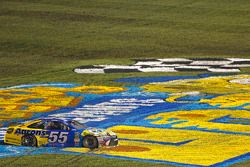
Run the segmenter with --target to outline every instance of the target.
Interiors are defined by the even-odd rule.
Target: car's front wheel
[[[24,146],[29,146],[33,147],[37,146],[37,140],[35,136],[31,135],[24,135],[21,139],[21,145]]]
[[[96,137],[92,136],[85,136],[83,140],[83,147],[86,147],[91,149],[98,148],[98,141]]]

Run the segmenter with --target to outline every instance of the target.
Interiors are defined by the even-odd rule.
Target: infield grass
[[[49,154],[44,154],[42,155],[31,155],[27,156],[13,157],[1,159],[0,167],[10,167],[23,166],[40,167],[61,166],[67,166],[71,167],[76,166],[76,167],[80,166],[87,167],[128,167],[126,166],[133,167],[177,167],[173,165],[164,164],[160,163],[147,162],[128,160],[116,159],[110,158],[106,158],[95,156],[81,155]],[[244,161],[246,162],[237,163],[233,165],[230,165],[230,167],[247,167],[250,163],[250,161]]]
[[[54,81],[79,82],[87,84],[111,84],[109,79],[120,77],[150,75],[148,74],[110,74],[106,76],[102,75],[79,75],[71,72],[74,67],[86,64],[127,64],[134,63],[128,58],[157,57],[234,57],[250,58],[250,2],[246,0],[230,1],[232,0],[167,0],[136,0],[132,1],[116,0],[93,0],[89,1],[73,0],[56,0],[52,1],[48,0],[0,0],[0,69],[1,73],[0,82],[0,86],[6,86],[24,83],[32,83]],[[169,75],[166,73],[160,75]],[[250,72],[249,68],[246,72]],[[155,73],[153,75],[159,75]]]
[[[82,83],[89,85],[125,85],[121,83],[116,83],[111,80],[123,77],[146,76],[185,75],[194,75],[198,73],[152,73],[106,74],[83,75],[73,73],[72,69],[77,66],[92,64],[131,64],[130,58],[156,58],[179,57],[187,58],[200,57],[233,57],[250,58],[250,0],[244,0],[166,0],[71,0],[0,0],[0,87],[22,84],[49,82],[59,82]],[[12,163],[13,158],[1,159],[0,165],[11,166],[21,165],[26,166],[32,166],[35,158],[36,164],[47,166],[71,159],[71,155],[42,155],[23,157]],[[112,166],[157,166],[156,164],[112,159],[107,159],[87,156],[83,156],[76,162],[76,166],[84,165],[89,166],[99,166],[105,164]],[[250,68],[244,68],[243,73],[250,73]]]

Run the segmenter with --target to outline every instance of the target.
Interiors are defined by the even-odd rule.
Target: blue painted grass
[[[23,106],[19,109],[22,110],[26,110],[30,107],[28,106]]]
[[[166,76],[162,77],[137,77],[127,78],[123,78],[115,80],[117,82],[129,82],[139,84],[145,84],[155,82],[164,82],[176,80],[191,79],[196,79],[200,77],[197,76]]]
[[[211,167],[226,167],[232,165],[236,163],[238,163],[248,160],[250,160],[250,153],[246,153],[246,154],[241,155],[230,159],[222,162],[220,162],[210,166]]]
[[[52,82],[48,82],[50,83],[45,83],[29,84],[25,85],[11,86],[3,88],[0,88],[0,90],[9,89],[20,89],[27,88],[31,88],[39,86],[49,87],[54,86],[52,87],[67,88],[71,88],[83,85],[84,84],[76,84],[68,83]]]
[[[33,103],[41,103],[45,100],[42,98],[38,98],[34,99],[31,99],[26,102]]]
[[[156,104],[152,106],[142,106],[138,108],[133,110],[129,113],[124,114],[116,116],[114,115],[109,115],[106,120],[97,122],[89,121],[87,125],[96,127],[105,128],[118,125],[140,126],[154,128],[176,129],[181,130],[189,130],[209,132],[229,134],[242,135],[250,135],[250,133],[241,133],[235,132],[221,131],[217,129],[212,129],[200,128],[197,126],[192,126],[180,128],[173,128],[174,122],[171,124],[156,125],[152,124],[152,120],[144,120],[150,115],[166,112],[171,112],[181,110],[187,110],[216,109],[220,106],[212,106],[208,104],[202,103],[181,103],[177,101],[176,103],[167,103],[167,102]],[[67,95],[76,97],[83,96],[84,100],[79,103],[76,107],[64,107],[58,110],[46,113],[34,113],[33,117],[28,120],[36,119],[42,117],[46,117],[52,114],[59,113],[66,113],[71,111],[79,107],[86,105],[92,104],[97,104],[103,102],[107,102],[113,99],[129,98],[144,99],[164,99],[168,97],[168,93],[155,93],[145,92],[140,88],[131,86],[133,87],[127,87],[128,91],[100,95],[90,94],[85,94],[72,92],[68,92]],[[27,150],[22,147],[11,146],[11,147],[4,145],[0,145],[0,154],[11,152],[7,156],[17,156],[26,155],[26,153],[21,151]],[[197,167],[201,167],[200,165],[184,164],[172,162],[152,160],[133,158],[114,156],[104,155],[99,155],[101,156],[111,158],[117,158],[134,160],[141,161],[163,163],[170,164],[178,166]],[[211,166],[214,167],[221,167],[228,166],[237,162],[249,159],[250,155],[248,153]],[[80,153],[67,152],[57,148],[39,148],[38,150],[30,152],[33,154],[39,154],[50,153],[63,154],[67,153],[78,154]],[[53,83],[51,84],[47,83],[41,85],[45,86],[66,87],[72,87],[77,86],[77,84]],[[156,144],[161,144],[176,145],[176,143],[162,142],[152,141],[148,140],[143,141],[146,142]],[[38,86],[42,86],[40,85],[33,84],[35,85],[25,85],[14,87],[17,88],[26,88]],[[163,78],[163,82],[169,80],[182,79],[178,77]],[[142,81],[142,83],[146,83],[149,81],[156,82],[162,79],[155,79],[149,78],[149,80]],[[242,109],[246,104],[237,107],[229,108],[223,108],[226,109]],[[207,96],[202,97],[196,97],[195,101],[201,98],[210,98]],[[177,100],[184,100],[191,101],[189,97],[185,97],[187,98]],[[12,149],[4,151],[3,147]],[[10,151],[15,149],[16,153],[13,153]],[[205,75],[203,76],[195,76],[198,77],[209,77]],[[173,118],[168,121],[177,121]],[[26,121],[26,120],[17,120],[17,122]],[[174,123],[182,123],[182,120]],[[4,124],[5,127],[8,124]],[[138,140],[140,143],[142,140]],[[188,141],[183,141],[184,143]],[[196,77],[192,76],[188,76],[191,77]]]
[[[202,74],[195,76],[171,76],[155,77],[137,77],[123,78],[115,80],[117,82],[123,82],[139,84],[146,84],[154,82],[164,82],[176,80],[190,79],[194,79],[205,78],[212,76],[227,76],[231,74],[216,74],[208,73],[206,74]]]
[[[237,124],[246,125],[250,125],[250,119],[244,118],[232,118],[231,115],[227,115],[225,116],[208,121],[211,122],[219,123],[232,124]]]

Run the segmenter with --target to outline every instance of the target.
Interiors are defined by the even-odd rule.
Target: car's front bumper
[[[117,146],[118,144],[118,138],[111,138],[109,144],[109,146]]]
[[[118,144],[118,140],[117,136],[106,136],[104,137],[99,137],[97,138],[99,143],[99,146],[117,146]]]

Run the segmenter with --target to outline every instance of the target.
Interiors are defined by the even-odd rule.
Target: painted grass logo
[[[85,95],[91,94],[95,95],[109,93],[121,92],[126,89],[118,87],[94,86],[87,86],[75,84],[54,83],[52,84],[45,84],[27,85],[23,85],[19,86],[0,89],[0,141],[4,137],[6,126],[10,125],[16,122],[20,122],[41,117],[46,117],[51,114],[58,111],[60,112],[74,109],[83,99]],[[66,94],[71,91],[71,96]]]
[[[17,87],[2,89],[0,91],[0,97],[1,95],[0,102],[0,127],[7,124],[13,120],[22,119],[28,119],[35,116],[38,113],[42,113],[39,115],[46,115],[47,113],[55,111],[65,107],[69,108],[73,108],[79,104],[83,99],[84,95],[91,94],[101,94],[119,92],[126,90],[124,88],[116,87],[94,86],[72,85],[64,85],[60,87],[60,85],[55,85],[51,84],[50,86],[46,85],[30,85],[21,87]],[[76,94],[67,95],[68,92],[73,92]],[[83,94],[81,95],[77,94]]]
[[[1,116],[19,111],[21,113],[25,110],[31,112],[30,109],[39,106],[47,106],[53,104],[50,100],[45,98],[50,94],[54,96],[52,101],[58,98],[62,101],[56,110],[32,110],[32,117],[44,117],[62,117],[75,119],[80,121],[91,127],[108,128],[118,134],[120,140],[119,146],[115,147],[103,148],[92,151],[91,153],[102,156],[159,162],[182,166],[210,166],[212,167],[227,166],[243,160],[250,159],[250,87],[249,85],[250,75],[233,75],[231,76],[196,76],[184,78],[182,77],[170,77],[164,80],[157,78],[146,79],[145,84],[140,87],[125,87],[127,88],[113,87],[87,87],[77,85],[61,88],[52,85],[42,86],[34,85],[32,87],[2,89],[2,95],[18,95],[10,98],[6,98],[1,101]],[[27,148],[25,149],[13,146],[0,145],[0,157],[15,155],[26,155],[26,151],[34,148]],[[89,150],[85,148],[66,148],[62,149],[57,149],[55,153],[77,153],[75,154],[87,153]],[[5,122],[2,121],[2,128],[6,128],[6,122],[10,122],[15,119],[22,121],[29,120],[31,117],[23,117],[13,114],[12,117]],[[46,94],[34,94],[34,92],[43,90],[50,91]],[[48,152],[50,148],[44,149],[39,147],[40,153]],[[31,97],[44,100],[30,101]],[[73,103],[78,97],[82,97],[81,100]],[[25,104],[28,108],[19,107]],[[20,94],[15,92],[27,92]]]
[[[96,104],[89,104],[78,107],[75,109],[69,112],[65,113],[53,114],[48,117],[72,118],[82,123],[85,123],[91,121],[102,121],[107,119],[108,117],[113,116],[118,116],[124,114],[129,113],[138,108],[142,106],[152,106],[158,103],[164,103],[164,100],[160,99],[146,99],[126,98],[115,98],[108,101],[107,102],[105,98],[105,102],[101,102]]]
[[[193,59],[177,58],[168,58],[164,59],[133,59],[137,62],[135,64],[126,66],[116,65],[93,65],[76,67],[73,72],[80,73],[117,73],[138,72],[176,72],[187,71],[210,72],[240,72],[240,68],[250,67],[250,59],[230,58],[202,58],[198,59],[198,58]]]

